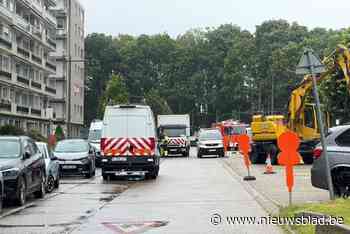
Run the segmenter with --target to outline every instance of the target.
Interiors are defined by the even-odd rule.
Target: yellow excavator
[[[301,144],[299,150],[305,164],[313,164],[313,150],[320,140],[320,134],[319,127],[317,123],[316,105],[313,103],[308,103],[313,86],[312,81],[312,76],[307,75],[297,87],[292,92],[289,100],[288,109],[288,114],[286,117],[282,115],[253,115],[251,125],[252,133],[252,148],[250,156],[252,163],[264,163],[269,154],[273,164],[277,164],[278,149],[277,144],[278,137],[287,130],[291,130],[297,133],[301,140]],[[323,63],[326,67],[326,72],[317,75],[317,84],[336,77],[337,81],[345,80],[347,84],[348,90],[350,90],[350,53],[349,48],[343,45],[338,45],[335,51],[324,59]],[[324,112],[323,117],[326,127],[330,127],[330,113]]]

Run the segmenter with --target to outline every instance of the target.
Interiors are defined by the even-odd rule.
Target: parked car
[[[19,205],[24,205],[26,201],[26,196],[34,192],[35,197],[40,198],[44,197],[45,193],[45,182],[46,178],[45,173],[45,161],[35,142],[30,138],[25,136],[13,137],[7,136],[9,137],[0,137],[0,171],[2,172],[4,183],[5,198],[14,200]]]
[[[198,158],[200,158],[204,155],[216,155],[220,157],[224,157],[225,156],[223,142],[223,138],[220,131],[217,129],[201,129],[198,134],[197,155]]]
[[[160,157],[159,151],[157,145],[156,127],[153,113],[150,107],[145,105],[132,105],[129,104],[125,105],[107,106],[105,111],[103,123],[101,143],[102,161],[101,167],[103,179],[106,180],[112,176],[145,176],[146,179],[156,179],[159,173]]]
[[[85,175],[86,178],[90,178],[95,175],[95,169],[96,171],[95,162],[95,148],[90,145],[86,140],[80,139],[69,139],[63,140],[58,142],[53,152],[54,157],[58,159],[60,167],[60,173],[63,175],[76,175],[80,174]]]
[[[3,177],[1,171],[0,174],[0,213],[2,212],[3,202],[5,196],[4,191],[4,182]]]
[[[341,196],[345,194],[350,192],[348,186],[350,186],[350,125],[342,125],[344,126],[339,126],[329,129],[326,140],[327,148],[327,153],[329,161],[333,183],[334,190],[336,195]],[[317,145],[317,146],[314,150],[314,162],[311,171],[311,181],[313,186],[319,188],[323,189],[328,190],[328,186],[326,174],[326,168],[325,159],[323,155],[323,151],[321,145]]]
[[[43,142],[36,142],[37,145],[42,153],[45,160],[46,176],[46,192],[51,193],[54,189],[59,187],[60,172],[58,159],[52,155],[52,153],[49,149],[47,143]]]
[[[100,167],[101,163],[101,156],[100,145],[102,128],[103,122],[100,120],[93,120],[91,123],[89,131],[88,140],[90,144],[94,147],[95,147],[96,155],[96,159],[95,159],[97,168],[98,167]]]

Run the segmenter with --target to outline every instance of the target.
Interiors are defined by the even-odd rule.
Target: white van
[[[103,124],[102,120],[93,120],[90,125],[88,140],[92,146],[96,149],[96,158],[95,163],[96,161],[96,166],[100,166],[101,162],[101,155],[100,144],[102,128]]]
[[[105,111],[102,128],[101,149],[102,158],[101,161],[102,175],[105,180],[111,175],[119,176],[120,175],[144,175],[148,179],[154,179],[158,176],[159,170],[159,165],[160,157],[157,145],[156,127],[153,114],[151,109],[149,106],[141,105],[127,105],[107,106]]]

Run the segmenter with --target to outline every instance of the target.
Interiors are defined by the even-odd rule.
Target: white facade
[[[50,8],[55,6],[55,0],[0,0],[0,125],[9,124],[13,124],[26,130],[35,129],[39,130],[43,135],[47,135],[49,124],[49,118],[47,111],[50,106],[51,100],[56,96],[56,80],[51,78],[51,75],[56,73],[56,61],[48,55],[56,50],[56,32],[57,22]]]
[[[80,135],[80,129],[83,125],[84,99],[84,10],[76,0],[0,0],[0,126],[6,124],[12,124],[27,130],[34,128],[41,131],[44,136],[57,125],[61,125],[67,136],[68,131],[71,137],[76,137]],[[71,126],[69,132],[67,128],[67,124]],[[53,107],[53,115],[49,113]],[[50,129],[50,121],[54,124]]]
[[[57,4],[54,10],[57,20],[57,49],[52,55],[57,59],[57,73],[54,75],[57,82],[57,92],[54,104],[56,124],[63,124],[64,131],[72,137],[76,137],[80,135],[80,130],[84,123],[84,84],[85,80],[84,67],[84,26],[85,16],[84,9],[77,0],[57,0]],[[70,126],[70,130],[68,130],[68,126]]]

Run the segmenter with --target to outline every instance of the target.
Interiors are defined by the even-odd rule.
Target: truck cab
[[[185,125],[177,124],[179,125],[173,124],[169,124],[171,125],[161,125],[159,128],[159,135],[160,135],[162,139],[160,139],[164,142],[162,147],[163,147],[164,152],[167,152],[167,155],[172,154],[180,154],[184,156],[189,157],[190,149],[190,143],[188,137],[186,136],[186,132],[187,126]]]

